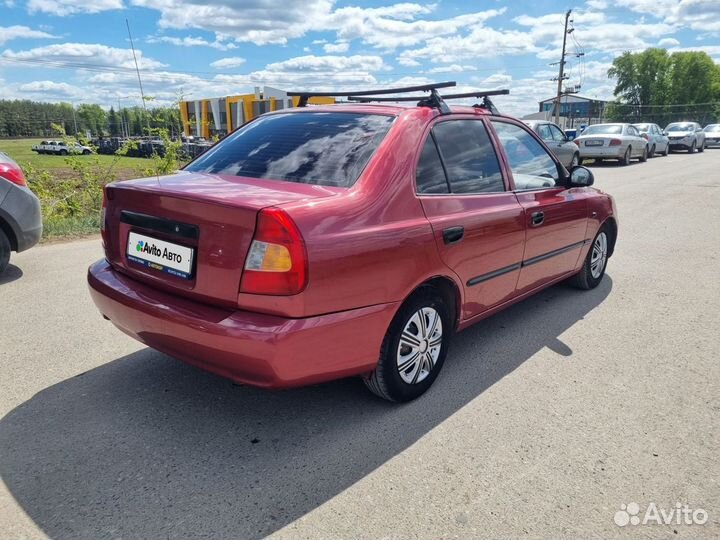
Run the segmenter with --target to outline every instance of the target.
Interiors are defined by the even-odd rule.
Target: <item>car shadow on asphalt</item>
[[[373,397],[356,378],[306,388],[272,392],[237,385],[174,360],[147,348],[42,390],[0,420],[0,477],[26,514],[49,536],[56,539],[141,538],[261,538],[296,520],[331,499],[404,450],[546,346],[558,350],[563,362],[572,361],[572,350],[557,338],[605,300],[613,286],[609,276],[593,291],[578,291],[561,283],[456,335],[442,375],[427,394],[410,404],[393,405]]]
[[[12,264],[9,264],[4,272],[0,274],[0,286],[10,283],[19,279],[23,276],[23,271],[18,267]]]
[[[5,285],[14,281],[21,278],[23,274],[22,270],[13,264],[9,264],[8,266],[2,274],[0,274],[0,286]]]

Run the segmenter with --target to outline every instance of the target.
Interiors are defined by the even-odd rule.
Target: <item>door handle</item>
[[[536,211],[538,212],[533,212],[531,215],[531,222],[532,226],[538,226],[544,223],[544,212],[540,211]]]
[[[443,240],[445,244],[453,244],[458,242],[462,240],[464,235],[464,226],[453,226],[455,227],[450,227],[443,230]]]

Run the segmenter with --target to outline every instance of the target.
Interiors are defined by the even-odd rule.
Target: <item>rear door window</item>
[[[440,157],[432,135],[429,135],[426,140],[420,156],[416,172],[416,178],[417,192],[420,194],[449,193],[449,188]]]
[[[499,162],[482,120],[451,120],[436,124],[433,131],[447,175],[452,193],[467,194],[476,193],[501,192],[505,190]]]
[[[553,141],[553,135],[549,125],[545,124],[540,124],[537,131],[541,138],[545,141]]]
[[[196,172],[270,179],[327,186],[348,187],[353,185],[387,133],[394,120],[394,116],[354,113],[314,112],[296,112],[263,116],[243,126],[187,166],[184,170]]]

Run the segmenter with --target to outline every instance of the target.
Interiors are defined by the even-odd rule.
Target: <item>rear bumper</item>
[[[39,200],[29,188],[13,184],[1,178],[2,185],[0,187],[0,221],[7,223],[15,238],[14,250],[21,252],[30,248],[39,242],[43,231],[41,207]]]
[[[685,149],[690,149],[694,141],[691,139],[682,139],[680,140],[669,140],[669,147],[674,149],[676,148]]]
[[[213,307],[159,291],[113,270],[107,261],[101,260],[89,267],[88,280],[91,296],[98,309],[122,331],[149,346],[191,364],[239,382],[261,387],[278,388],[304,385],[371,372],[376,365],[382,341],[397,307],[396,302],[303,319],[291,319],[270,315]]]
[[[583,146],[579,148],[581,158],[596,158],[619,159],[623,157],[626,147],[621,146],[605,147],[587,147]]]

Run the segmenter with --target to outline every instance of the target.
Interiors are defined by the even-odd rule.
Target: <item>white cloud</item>
[[[245,63],[247,59],[240,57],[231,57],[227,58],[223,58],[210,63],[210,66],[217,69],[232,68],[238,67]]]
[[[680,43],[677,39],[673,38],[664,38],[658,41],[658,46],[661,47],[671,47],[680,45]]]
[[[439,66],[428,70],[425,72],[429,74],[440,73],[462,73],[468,70],[475,70],[474,66],[470,65],[451,64],[452,65]]]
[[[41,80],[28,83],[22,84],[17,88],[26,95],[41,96],[49,95],[52,96],[61,96],[69,98],[78,98],[85,95],[85,90],[79,87],[63,82],[58,82],[47,80]]]
[[[45,46],[17,52],[7,49],[0,55],[0,59],[8,59],[16,61],[24,61],[28,66],[35,65],[42,67],[49,62],[59,66],[78,67],[107,66],[134,69],[133,53],[131,49],[121,49],[99,44],[69,43],[62,43]],[[150,69],[164,67],[164,63],[144,57],[141,50],[136,49],[138,64],[142,69]]]
[[[240,2],[226,2],[222,0],[131,0],[132,5],[158,10],[161,14],[159,24],[161,28],[187,29],[192,28],[205,30],[244,42],[251,42],[257,45],[274,44],[285,44],[290,39],[303,36],[318,20],[327,16],[332,6],[332,0],[315,0],[311,2],[278,4],[263,0],[244,0]]]
[[[0,26],[0,47],[9,41],[16,39],[56,39],[59,37],[46,32],[32,29],[26,26],[18,25],[12,25],[14,26],[4,27]]]
[[[81,13],[98,13],[103,11],[123,9],[123,0],[28,0],[27,9],[31,14],[40,12],[58,16],[64,16]]]
[[[266,70],[276,72],[334,72],[352,70],[365,71],[377,71],[383,69],[384,65],[382,57],[373,55],[361,55],[343,56],[331,55],[321,56],[308,55],[288,59],[281,62],[271,63],[266,66]]]
[[[336,53],[343,53],[349,51],[349,42],[337,42],[333,44],[328,43],[323,46],[324,51],[331,54]]]
[[[146,39],[146,42],[151,43],[168,43],[176,46],[191,47],[205,46],[224,51],[238,48],[233,42],[226,42],[216,39],[215,41],[211,42],[201,37],[186,36],[181,38],[180,37],[164,36],[151,36]]]

